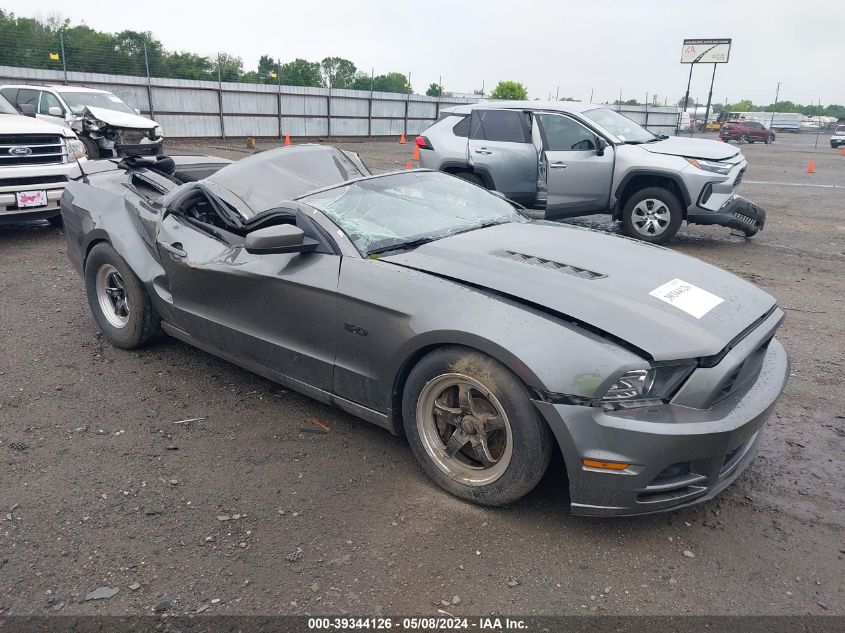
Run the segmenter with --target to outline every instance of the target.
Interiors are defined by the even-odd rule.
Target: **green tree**
[[[524,100],[528,98],[528,94],[526,89],[521,83],[514,81],[500,81],[490,95],[490,99]]]
[[[436,97],[440,97],[443,93],[443,89],[441,85],[436,83],[431,83],[426,92],[426,96]]]
[[[162,77],[192,79],[199,80],[216,79],[216,74],[214,70],[214,65],[209,58],[188,52],[177,52],[167,54],[162,61],[161,68],[157,71],[152,71],[153,75]]]
[[[240,81],[243,75],[243,64],[241,58],[225,53],[220,53],[214,61],[214,72],[219,74],[220,79],[223,81],[233,82]]]
[[[281,77],[283,85],[319,87],[325,86],[322,80],[320,63],[312,62],[298,58],[290,62],[286,63],[281,66]]]
[[[370,75],[364,73],[358,72],[355,76],[350,87],[351,89],[360,90],[371,90],[371,81],[372,79]]]
[[[740,112],[757,111],[760,109],[757,105],[756,107],[751,100],[745,99],[733,104],[729,104],[727,107],[728,110],[732,112]]]
[[[325,57],[320,64],[323,79],[326,85],[333,88],[350,88],[356,77],[356,67],[354,63],[346,59],[338,57]]]
[[[374,91],[400,93],[411,93],[412,89],[407,78],[404,74],[396,72],[391,72],[386,74],[375,76],[373,83],[373,87]]]
[[[279,69],[276,61],[270,55],[261,55],[258,64],[256,72],[258,82],[263,83],[278,83],[278,78],[277,74]]]

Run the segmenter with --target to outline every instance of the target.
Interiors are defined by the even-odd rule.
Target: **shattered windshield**
[[[86,106],[97,107],[130,114],[137,114],[126,103],[116,96],[110,93],[84,92],[63,92],[60,94],[74,115],[81,115]]]
[[[469,182],[438,172],[414,172],[384,176],[359,181],[304,197],[302,201],[320,210],[342,229],[362,254],[370,254],[431,241],[469,230],[506,222],[523,222],[528,221],[510,203]]]

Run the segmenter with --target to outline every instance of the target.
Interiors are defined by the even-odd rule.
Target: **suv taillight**
[[[433,150],[433,147],[427,137],[421,135],[416,137],[415,141],[417,146],[421,149]]]

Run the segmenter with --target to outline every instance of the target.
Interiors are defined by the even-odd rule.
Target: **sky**
[[[845,55],[845,0],[815,0],[811,3],[781,0],[551,0],[428,0],[419,3],[402,0],[327,0],[297,1],[145,0],[141,2],[42,0],[0,0],[0,8],[27,17],[61,16],[109,32],[124,30],[151,31],[170,52],[184,50],[212,56],[221,50],[241,57],[247,70],[254,68],[261,53],[286,61],[299,57],[316,61],[328,56],[347,57],[362,71],[410,73],[415,92],[424,92],[430,83],[441,81],[446,91],[469,93],[484,86],[488,93],[500,80],[517,80],[527,87],[530,98],[568,97],[599,102],[633,98],[675,102],[685,94],[689,66],[679,63],[683,38],[733,38],[730,61],[716,70],[713,101],[723,103],[747,98],[761,105],[773,102],[780,81],[780,99],[803,103],[845,103],[845,77],[840,68]],[[690,97],[706,103],[713,65],[695,66]]]

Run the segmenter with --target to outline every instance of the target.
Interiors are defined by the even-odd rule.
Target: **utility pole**
[[[556,101],[559,101],[559,85],[557,86],[556,95]]]
[[[709,114],[711,105],[713,88],[714,82],[717,65],[715,62],[713,65],[713,72],[711,78],[710,91],[708,97],[706,108],[704,121],[705,125],[705,130],[709,118]]]
[[[694,64],[695,63],[690,63],[690,70],[688,79],[688,83],[685,95],[684,104],[684,114],[688,108],[689,97],[689,93],[691,84],[691,80]]]
[[[278,87],[277,102],[278,124],[279,139],[282,140],[283,136],[282,105],[282,90],[281,67],[281,63],[280,58],[277,58],[277,82]]]
[[[771,129],[772,128],[775,111],[779,96],[779,92],[782,82],[778,82],[776,91],[776,95],[775,102],[773,108],[772,116],[770,120],[770,124],[769,128]]]
[[[60,32],[60,38],[61,56],[63,68],[64,84],[68,84],[67,71],[64,43],[63,32]]]
[[[594,90],[595,89],[591,89],[590,98],[589,102],[591,103],[593,102]]]
[[[151,85],[151,79],[149,63],[148,54],[146,43],[144,43],[143,46],[145,60],[145,64],[147,79],[148,105],[149,104],[150,117],[155,120],[155,111],[154,107],[152,90]]]

